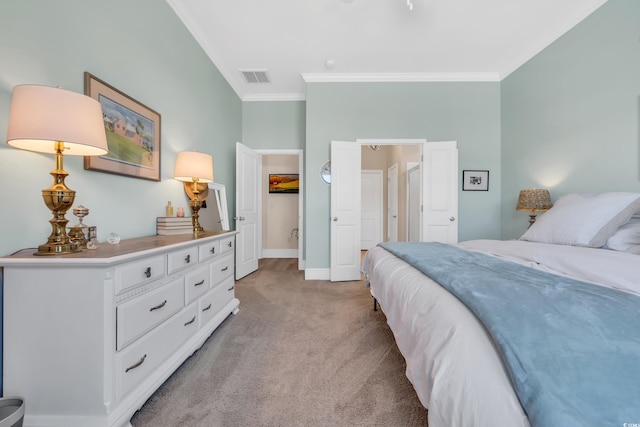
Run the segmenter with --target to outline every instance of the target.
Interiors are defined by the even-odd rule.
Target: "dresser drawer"
[[[198,263],[198,247],[192,247],[173,252],[168,255],[168,275],[173,273],[194,265]]]
[[[215,240],[199,246],[199,261],[201,262],[212,258],[220,254],[220,240]]]
[[[120,350],[124,348],[146,332],[158,325],[184,307],[184,279],[181,277],[161,287],[141,296],[122,304],[116,308],[117,315],[116,342],[116,349]]]
[[[216,286],[228,277],[233,276],[234,266],[234,257],[232,252],[215,261],[211,265],[211,273],[212,281],[211,286],[212,288]]]
[[[231,236],[231,237],[224,238],[220,240],[220,244],[221,248],[220,247],[221,254],[225,254],[234,251],[235,241],[235,236]]]
[[[229,277],[209,292],[198,301],[199,307],[199,327],[206,325],[215,315],[219,313],[221,309],[231,301],[234,297],[234,281],[233,277]]]
[[[208,263],[190,272],[185,275],[185,296],[186,304],[188,304],[207,292],[210,288],[210,267]]]
[[[159,255],[121,265],[115,268],[115,290],[116,294],[144,283],[149,282],[162,277],[165,275],[165,255]]]
[[[123,351],[116,354],[115,364],[116,372],[116,399],[119,401],[145,380],[192,335],[197,331],[197,304],[192,304],[132,345]]]

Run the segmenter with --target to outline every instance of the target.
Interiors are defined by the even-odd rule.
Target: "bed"
[[[368,251],[361,266],[365,282],[384,314],[407,364],[406,373],[423,405],[428,409],[429,427],[484,426],[640,426],[640,257],[640,218],[633,216],[640,211],[640,193],[605,193],[564,196],[518,240],[474,240],[451,245],[435,243],[400,243],[380,245]],[[514,271],[518,279],[510,281],[496,275],[504,270]],[[583,222],[575,220],[586,213],[591,212]],[[497,326],[491,316],[503,322]],[[505,317],[509,311],[514,318]]]

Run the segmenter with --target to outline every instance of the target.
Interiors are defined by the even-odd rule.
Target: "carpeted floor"
[[[261,260],[259,270],[236,283],[236,295],[240,301],[240,313],[228,318],[207,341],[148,401],[132,419],[134,427],[152,426],[157,427],[310,426],[427,426],[427,415],[404,373],[405,365],[382,313],[373,311],[371,295],[361,282],[304,281],[303,272],[296,270],[296,260]]]

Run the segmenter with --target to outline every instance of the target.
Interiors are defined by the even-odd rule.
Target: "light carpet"
[[[236,283],[236,295],[240,302],[240,312],[227,318],[198,351],[183,364],[131,419],[135,427],[327,426],[427,426],[427,416],[404,372],[406,367],[382,312],[373,310],[371,296],[361,281],[351,282],[305,281],[303,272],[295,270],[295,264],[284,260],[261,260],[260,269]]]

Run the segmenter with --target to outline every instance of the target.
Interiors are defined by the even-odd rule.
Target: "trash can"
[[[25,410],[25,403],[23,398],[13,396],[15,397],[6,397],[0,398],[0,427],[22,427]]]

